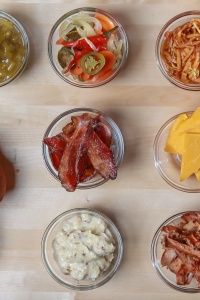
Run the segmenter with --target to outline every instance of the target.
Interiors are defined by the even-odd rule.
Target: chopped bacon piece
[[[179,270],[181,268],[182,262],[180,258],[178,257],[177,257],[170,263],[169,268],[169,270],[174,273],[176,274]]]
[[[161,265],[167,267],[171,272],[175,273],[176,277],[176,281],[178,285],[190,284],[193,278],[197,281],[199,289],[200,287],[200,214],[196,212],[189,212],[182,215],[181,218],[182,221],[176,226],[172,225],[163,226],[162,231],[164,232],[164,236],[162,240],[162,244],[165,249],[161,258]]]
[[[177,255],[175,251],[176,250],[170,249],[165,249],[165,250],[162,255],[161,261],[161,265],[164,266],[165,266],[169,267],[170,263],[177,257]]]
[[[176,281],[178,285],[185,285],[187,283],[187,279],[190,272],[188,271],[186,267],[182,264],[180,268],[176,274]]]
[[[200,230],[200,223],[199,225],[198,221],[194,220],[191,220],[183,226],[184,230],[185,228],[186,230],[191,232],[198,231]]]
[[[170,248],[176,249],[180,251],[189,255],[194,256],[200,259],[200,251],[196,250],[195,250],[189,246],[185,244],[180,243],[168,237],[166,237],[166,246]]]
[[[187,212],[189,213],[184,213],[181,217],[181,219],[185,221],[186,222],[188,222],[192,220],[196,220],[196,221],[200,222],[200,214],[197,212]]]

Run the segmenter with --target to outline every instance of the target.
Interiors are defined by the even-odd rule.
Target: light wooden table
[[[24,73],[10,85],[0,88],[0,142],[1,160],[6,172],[8,183],[6,196],[0,206],[0,300],[36,300],[94,300],[111,299],[170,300],[199,299],[199,295],[187,295],[173,290],[164,284],[153,269],[150,257],[150,247],[152,238],[159,225],[167,218],[176,213],[188,210],[200,210],[199,194],[188,194],[173,189],[162,180],[155,169],[152,154],[152,146],[156,133],[164,122],[177,113],[188,110],[193,110],[199,106],[200,94],[180,89],[172,85],[163,77],[156,64],[154,53],[155,41],[161,27],[172,17],[181,12],[199,8],[199,0],[189,0],[159,0],[121,1],[123,0],[47,1],[39,0],[15,1],[3,0],[0,8],[14,15],[25,27],[29,36],[31,47],[30,59]],[[42,140],[44,132],[51,121],[59,114],[74,107],[89,107],[101,110],[115,120],[122,132],[125,144],[125,155],[116,181],[110,181],[95,190],[76,191],[75,193],[67,193],[49,173],[44,164],[42,156]],[[122,263],[116,275],[106,284],[98,289],[87,292],[74,292],[59,285],[48,275],[41,261],[41,238],[46,227],[54,217],[66,210],[77,207],[90,207],[104,212],[116,223],[122,235],[124,244],[124,255]],[[49,63],[47,52],[47,39],[49,31],[56,20],[67,11],[84,6],[98,7],[109,12],[122,23],[128,35],[130,50],[127,63],[123,71],[111,82],[104,86],[93,89],[81,89],[68,85],[55,74]]]

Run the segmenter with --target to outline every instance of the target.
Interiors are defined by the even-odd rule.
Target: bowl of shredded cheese
[[[178,87],[189,90],[193,90],[196,91],[200,90],[200,54],[199,50],[200,40],[200,11],[188,11],[177,15],[169,20],[163,27],[160,32],[157,39],[156,43],[155,52],[157,64],[163,75],[172,83]]]
[[[110,81],[115,78],[125,64],[128,54],[128,41],[125,31],[120,23],[108,13],[100,9],[88,7],[83,7],[71,11],[61,16],[53,26],[50,32],[48,40],[48,53],[51,66],[59,77],[68,83],[78,87],[95,87],[100,86]]]

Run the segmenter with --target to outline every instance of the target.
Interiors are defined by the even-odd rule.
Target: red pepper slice
[[[117,26],[115,26],[115,27],[108,31],[104,33],[99,35],[91,36],[87,37],[88,40],[92,42],[95,46],[98,45],[103,45],[107,43],[108,39],[113,32],[119,27]],[[84,39],[73,40],[68,42],[63,39],[59,39],[56,43],[57,44],[62,44],[63,46],[77,48],[77,49],[82,48],[88,47],[88,44],[86,40]]]

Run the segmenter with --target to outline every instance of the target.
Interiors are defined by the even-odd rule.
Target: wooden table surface
[[[6,173],[8,182],[6,194],[0,206],[0,300],[24,300],[28,299],[47,300],[93,300],[112,299],[169,300],[200,299],[198,294],[190,295],[178,292],[165,285],[156,274],[151,263],[150,248],[152,238],[159,225],[171,215],[188,210],[200,210],[199,194],[188,194],[174,189],[164,182],[155,169],[152,152],[152,147],[156,133],[164,122],[177,113],[195,109],[199,106],[200,92],[190,92],[174,86],[163,77],[156,64],[154,52],[156,38],[162,26],[173,16],[184,11],[199,9],[199,0],[154,0],[95,0],[75,1],[37,0],[17,1],[3,0],[0,8],[15,16],[24,25],[30,40],[31,50],[29,62],[23,74],[9,85],[1,88],[0,95],[0,159]],[[111,117],[117,123],[123,134],[125,145],[125,152],[123,162],[119,170],[117,179],[95,189],[67,193],[46,169],[42,156],[42,139],[47,126],[58,114],[76,107],[88,107],[100,110]],[[109,282],[98,289],[87,292],[76,292],[66,289],[55,282],[46,271],[41,260],[41,239],[45,229],[52,219],[64,211],[79,207],[90,207],[101,211],[107,215],[115,222],[121,233],[124,244],[124,256],[119,270]],[[124,27],[128,37],[130,50],[126,66],[113,81],[101,87],[90,89],[81,89],[69,85],[60,79],[50,66],[47,53],[47,37],[52,26],[59,17],[72,9],[85,6],[97,7],[107,11],[120,21]]]

